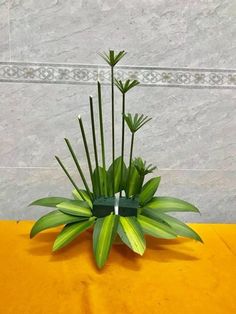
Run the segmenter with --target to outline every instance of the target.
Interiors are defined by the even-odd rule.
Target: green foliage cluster
[[[112,50],[101,55],[111,68],[111,95],[112,115],[111,119],[112,139],[112,162],[107,168],[103,123],[103,111],[100,81],[97,85],[98,93],[99,122],[101,150],[101,158],[99,158],[97,146],[98,142],[93,109],[94,105],[92,97],[89,98],[94,156],[94,162],[92,162],[83,122],[80,116],[78,118],[90,175],[91,186],[87,181],[76,155],[69,140],[65,139],[66,143],[84,186],[83,190],[78,186],[58,156],[55,157],[64,172],[74,187],[72,194],[74,199],[59,197],[48,197],[37,200],[30,204],[54,208],[51,212],[41,217],[34,225],[30,234],[31,238],[43,230],[63,225],[64,227],[58,235],[53,245],[53,252],[63,248],[88,228],[93,228],[93,250],[96,263],[100,269],[104,266],[108,258],[111,247],[116,237],[120,238],[129,248],[140,255],[144,253],[146,247],[145,234],[158,238],[171,239],[179,236],[191,238],[203,242],[196,232],[183,222],[169,215],[170,212],[199,212],[197,208],[188,202],[171,197],[154,196],[162,179],[158,176],[145,181],[145,177],[156,169],[154,165],[148,164],[140,157],[133,159],[133,149],[136,132],[152,119],[143,115],[126,113],[126,93],[140,83],[136,80],[127,80],[123,82],[114,78],[114,67],[125,55],[124,51],[116,53]],[[116,158],[115,153],[114,102],[114,85],[122,93],[122,105],[121,128],[122,132],[121,155]],[[100,198],[114,198],[114,211],[104,217],[94,216],[94,201]],[[136,200],[137,207],[136,216],[123,216],[115,212],[115,203],[119,208],[119,197],[131,200]],[[124,160],[125,124],[129,128],[131,135],[129,162],[127,166]]]

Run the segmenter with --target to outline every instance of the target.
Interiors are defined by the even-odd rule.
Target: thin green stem
[[[71,154],[76,166],[78,170],[84,185],[86,190],[89,195],[92,201],[93,197],[89,188],[86,180],[82,170],[77,159],[75,154],[70,143],[68,139],[65,138],[65,141]]]
[[[81,194],[80,190],[70,175],[63,164],[59,158],[60,157],[55,156],[56,159],[63,170],[70,181],[75,188],[78,193],[79,194],[81,198],[85,200],[85,197],[84,199],[82,192]]]
[[[103,125],[103,117],[102,106],[101,89],[101,85],[99,81],[98,84],[98,95],[99,113],[100,129],[101,143],[102,159],[102,163],[104,171],[106,172],[105,152],[104,136]],[[104,186],[105,196],[107,196],[107,177],[105,176],[104,182]]]
[[[98,189],[99,192],[98,193],[99,197],[101,194],[101,188],[100,184],[99,169],[98,159],[97,148],[96,138],[95,131],[94,113],[93,108],[93,99],[90,95],[90,109],[91,121],[92,129],[93,143],[94,149],[95,161],[97,172],[97,176],[95,171],[95,177],[97,182],[96,182]]]
[[[113,189],[113,197],[115,193],[115,176],[114,169],[115,151],[115,127],[114,110],[114,66],[111,66],[111,93],[112,111],[112,158],[113,176],[113,180],[112,185]]]
[[[98,95],[99,111],[100,130],[101,140],[102,159],[103,168],[106,170],[105,157],[105,150],[104,139],[103,122],[103,116],[102,107],[101,90],[101,85],[99,81],[98,84]]]
[[[136,133],[132,132],[131,142],[130,151],[129,167],[128,176],[126,184],[126,189],[127,191],[127,187],[129,186],[130,175],[131,173],[132,157],[133,153],[134,139],[134,134]]]
[[[92,171],[92,166],[91,162],[90,155],[87,142],[85,133],[83,124],[82,119],[79,115],[78,118],[78,119],[80,126],[82,136],[85,150],[88,164],[90,175],[91,181],[93,188],[94,191],[94,185]]]
[[[121,185],[122,187],[123,175],[123,170],[124,154],[124,137],[125,125],[125,121],[124,117],[125,113],[125,93],[123,93],[122,96],[122,137],[121,154],[121,170],[120,179]],[[120,198],[122,195],[122,189],[120,192]]]

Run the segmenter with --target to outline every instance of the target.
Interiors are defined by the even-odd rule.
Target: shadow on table
[[[168,240],[164,239],[159,239],[147,237],[147,248],[143,257],[133,252],[126,246],[122,244],[114,244],[112,250],[112,255],[107,263],[109,265],[115,263],[117,263],[126,268],[134,271],[139,270],[142,266],[142,259],[154,261],[158,263],[162,263],[179,260],[182,261],[194,261],[198,260],[198,257],[194,256],[194,247],[192,248],[188,245],[192,240],[181,238]],[[93,261],[94,260],[92,246],[92,235],[89,231],[82,234],[68,245],[57,252],[52,253],[52,246],[58,234],[58,230],[57,232],[50,231],[39,234],[33,239],[29,240],[28,235],[22,235],[22,237],[27,238],[30,243],[28,250],[29,253],[36,256],[49,256],[51,262],[58,262],[77,258],[81,255],[86,254],[86,257]]]
[[[31,255],[40,256],[47,256],[51,257],[50,261],[54,262],[66,260],[75,258],[84,253],[92,255],[92,242],[90,238],[90,235],[86,233],[82,234],[64,248],[56,252],[52,252],[52,247],[55,240],[58,235],[58,230],[57,232],[49,231],[51,232],[46,232],[39,234],[30,240],[28,235],[22,235],[22,237],[27,237],[30,244],[27,250]]]
[[[166,262],[178,260],[187,261],[195,261],[200,259],[195,255],[194,250],[194,244],[198,245],[196,241],[189,239],[184,238],[168,239],[158,239],[147,237],[147,250],[145,254],[145,258],[149,260],[153,260],[159,262]],[[193,243],[193,246],[188,245]]]

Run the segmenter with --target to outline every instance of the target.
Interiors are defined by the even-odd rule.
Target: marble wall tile
[[[205,171],[180,170],[176,171],[157,171],[162,177],[158,195],[178,197],[193,203],[201,209],[201,215],[195,213],[175,214],[186,221],[207,222],[236,222],[235,206],[236,204],[236,171]],[[47,196],[62,196],[69,197],[71,194],[71,185],[60,169],[58,167],[45,169],[36,168],[32,169],[28,168],[24,169],[4,169],[0,168],[0,174],[1,178],[0,185],[0,219],[33,219],[38,218],[43,214],[49,212],[50,208],[34,207],[26,207],[29,203],[36,199]],[[69,169],[75,178],[79,178],[73,169]]]
[[[236,223],[236,171],[224,171],[220,170],[205,171],[191,170],[162,170],[159,172],[161,176],[161,183],[158,192],[159,195],[166,195],[178,197],[196,205],[200,209],[201,215],[194,213],[177,213],[173,215],[186,221],[203,222],[221,222]]]
[[[0,61],[10,61],[10,49],[9,30],[9,17],[8,4],[8,0],[0,0]]]
[[[236,29],[236,6],[232,1],[186,2],[147,0],[114,1],[72,0],[66,1],[0,0],[0,61],[46,62],[53,63],[79,63],[94,64],[99,76],[103,70],[96,64],[103,63],[97,53],[109,48],[124,49],[129,52],[122,64],[126,65],[163,67],[224,68],[231,70],[236,67],[236,47],[235,43]],[[127,111],[134,113],[139,112],[153,116],[152,121],[144,127],[144,132],[137,133],[137,144],[133,153],[156,165],[163,178],[159,194],[180,197],[196,204],[201,209],[202,215],[177,215],[188,221],[231,222],[236,221],[236,139],[236,128],[235,89],[187,89],[141,86],[127,95]],[[62,138],[67,137],[71,140],[84,168],[88,172],[78,124],[76,118],[79,113],[83,116],[85,127],[89,126],[88,96],[93,95],[96,104],[96,85],[42,84],[11,83],[1,82],[0,87],[0,219],[23,219],[38,218],[46,209],[25,208],[27,204],[34,199],[48,195],[69,195],[71,187],[55,160],[54,155],[59,155],[74,174],[74,166]],[[110,111],[110,86],[103,86],[105,113],[104,111],[106,145],[108,156],[107,160],[111,160]],[[116,92],[116,135],[120,133],[121,100]],[[126,129],[127,139],[125,144],[126,154],[129,150],[129,135]],[[117,137],[116,150],[120,151],[120,138]],[[91,132],[87,135],[89,143],[92,143]],[[4,80],[4,73],[0,72],[0,80]],[[47,74],[39,72],[43,80]],[[14,78],[14,74],[10,68],[10,76]]]
[[[124,49],[130,53],[123,63],[130,64],[167,66],[212,67],[236,67],[235,53],[236,17],[236,6],[234,2],[217,0],[209,2],[189,1],[172,1],[167,4],[165,0],[158,1],[154,0],[142,1],[133,0],[127,1],[114,1],[110,0],[100,1],[87,0],[53,1],[42,0],[38,2],[30,0],[21,1],[17,0],[10,0],[10,16],[12,60],[19,61],[27,61],[96,63],[100,60],[95,52],[110,48]]]
[[[135,98],[136,101],[132,102],[132,112],[139,111],[143,111],[144,107],[147,114],[153,116],[153,120],[146,126],[145,131],[137,135],[140,141],[141,146],[139,149],[148,160],[152,155],[152,160],[157,160],[157,163],[160,168],[183,169],[219,169],[236,170],[236,158],[235,154],[236,148],[236,122],[235,93],[231,91],[193,90],[162,89],[158,88],[145,91],[140,88],[136,89]]]
[[[155,163],[160,169],[197,169],[236,170],[236,120],[235,93],[230,90],[204,90],[152,88],[137,87],[135,91],[131,91],[127,96],[127,111],[132,113],[139,112],[154,117],[144,129],[136,134],[137,144],[135,148],[135,155],[140,155],[149,161]],[[96,86],[83,86],[24,84],[5,84],[0,84],[0,92],[2,96],[0,100],[0,107],[2,114],[0,123],[1,139],[0,167],[47,167],[55,165],[54,154],[61,155],[70,162],[68,153],[64,144],[63,138],[68,137],[75,144],[79,154],[84,159],[84,155],[77,117],[78,113],[82,115],[85,126],[89,127],[87,136],[90,144],[92,143],[88,99],[88,95],[94,95],[96,121],[98,122],[97,109]],[[103,86],[104,104],[104,116],[106,135],[106,141],[109,149],[111,144],[110,127],[111,116],[110,107],[110,86]],[[121,101],[120,94],[116,93],[116,119],[117,151],[120,152],[121,110]],[[130,134],[127,129],[126,146],[126,152],[128,155]]]
[[[143,132],[138,132],[134,155],[141,156],[150,162],[158,166],[159,172],[163,177],[160,193],[164,195],[170,195],[183,198],[198,205],[202,211],[202,216],[192,215],[183,216],[184,219],[195,221],[224,221],[231,222],[236,220],[236,195],[235,191],[236,183],[235,153],[236,149],[235,132],[235,94],[230,90],[200,90],[139,87],[127,94],[127,111],[133,112],[143,112],[153,117],[152,121],[144,127]],[[0,164],[1,206],[0,217],[6,219],[25,219],[36,218],[46,210],[42,209],[33,210],[24,208],[31,200],[46,195],[67,195],[70,191],[70,185],[53,157],[55,154],[60,156],[68,167],[74,171],[74,166],[63,140],[64,136],[70,138],[80,159],[83,167],[88,175],[85,156],[76,117],[78,113],[82,114],[85,127],[89,126],[88,95],[93,95],[96,104],[96,86],[83,86],[24,84],[13,84],[1,83],[0,88],[1,97],[0,104],[0,109],[2,113],[0,124],[1,140]],[[109,161],[111,157],[110,128],[110,86],[103,86],[104,105],[107,109],[104,113],[106,141],[106,146]],[[120,150],[120,101],[119,94],[116,93],[116,118],[117,150]],[[129,151],[129,134],[127,129],[127,139],[125,145],[126,155]],[[91,145],[91,135],[88,134],[88,140]]]

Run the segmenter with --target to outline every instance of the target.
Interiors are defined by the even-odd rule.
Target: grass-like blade
[[[58,210],[55,210],[43,216],[38,220],[36,221],[31,230],[30,234],[30,238],[34,237],[37,234],[42,231],[46,229],[52,228],[57,226],[66,224],[80,221],[86,219],[83,217],[74,216],[66,214]]]
[[[187,202],[177,198],[169,197],[153,197],[150,202],[146,203],[144,207],[154,209],[159,211],[157,212],[199,212],[198,208],[191,204]]]
[[[74,198],[74,199],[78,200],[82,200],[86,201],[86,202],[91,209],[92,209],[93,205],[92,206],[92,202],[89,195],[88,194],[85,190],[79,190],[80,194],[78,192],[75,188],[72,192],[72,194]]]
[[[158,213],[160,212],[150,209],[144,209],[142,213],[144,215],[155,220],[161,220],[167,223],[173,230],[177,235],[194,239],[198,241],[203,242],[200,236],[191,228],[187,225],[181,221],[175,218],[163,213]]]
[[[161,177],[156,177],[149,180],[149,181],[145,183],[143,187],[139,196],[139,201],[141,205],[143,205],[150,201],[153,197],[156,192],[157,189],[159,185]]]
[[[77,237],[79,235],[87,229],[91,227],[94,222],[95,217],[94,219],[91,219],[66,225],[59,234],[56,239],[53,245],[53,252],[54,252],[64,247]]]
[[[89,207],[86,202],[85,202],[78,200],[69,200],[71,201],[63,202],[57,205],[57,208],[61,211],[67,214],[79,216],[86,217],[91,217],[92,215],[91,209]]]
[[[143,215],[138,215],[137,219],[140,224],[142,228],[144,233],[150,235],[154,237],[161,238],[169,239],[176,238],[176,234],[169,226],[165,224],[152,219]]]
[[[122,241],[131,249],[135,252],[141,255],[143,255],[144,252],[146,247],[146,243],[142,229],[136,217],[123,217],[121,216],[119,220],[118,231],[118,233]]]
[[[119,216],[112,213],[111,214],[103,218],[98,218],[95,223],[93,234],[93,250],[96,262],[98,268],[102,268],[106,262],[107,259],[109,255],[110,250],[116,234],[117,234],[117,230],[119,218]]]
[[[70,199],[62,197],[46,197],[44,198],[43,198],[36,200],[30,204],[28,205],[31,206],[35,205],[39,206],[50,207],[55,207],[60,203],[65,201],[69,201]]]

